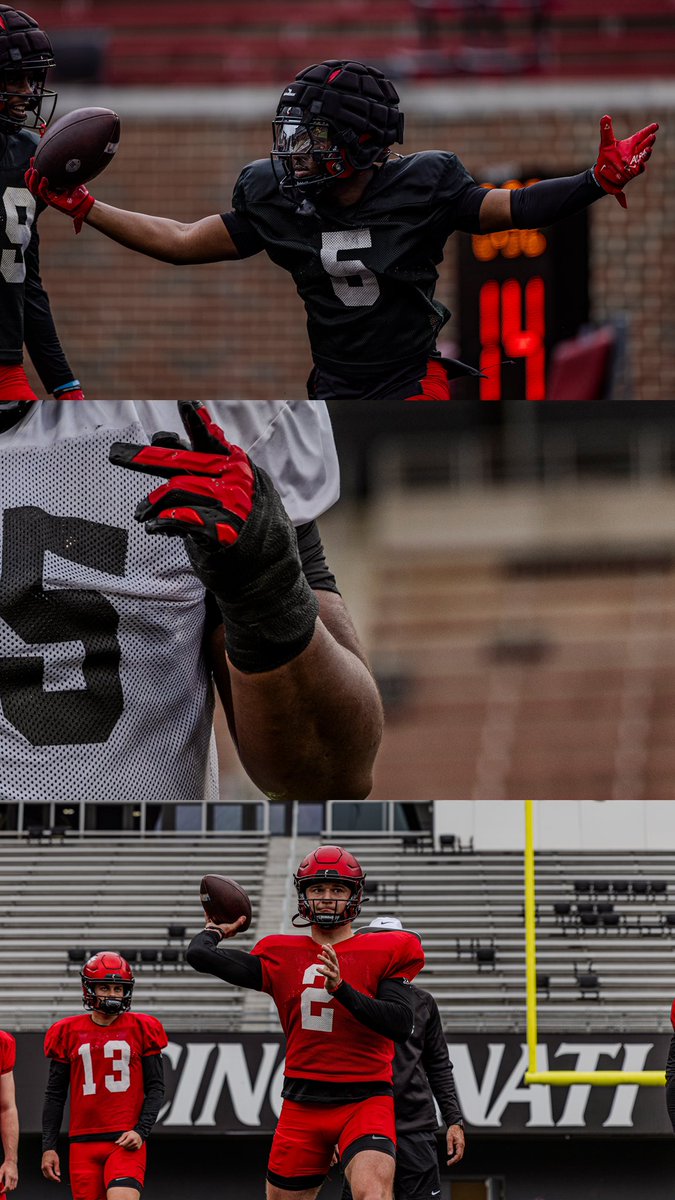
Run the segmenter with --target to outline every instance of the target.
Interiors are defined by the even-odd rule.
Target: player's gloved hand
[[[60,385],[53,390],[52,394],[55,399],[80,400],[84,400],[85,398],[81,388],[79,380],[72,380],[67,383]]]
[[[57,209],[73,219],[76,234],[80,232],[83,222],[96,201],[83,183],[71,191],[56,191],[50,189],[48,179],[37,172],[34,166],[34,159],[31,159],[31,164],[25,175],[26,185],[33,196],[42,200],[49,206]]]
[[[191,444],[187,450],[175,434],[157,434],[150,446],[116,443],[110,448],[111,463],[168,479],[139,504],[135,515],[149,533],[183,537],[193,569],[206,588],[214,594],[223,613],[228,655],[235,668],[252,674],[273,670],[296,658],[312,641],[319,605],[303,574],[295,532],[271,479],[238,447],[228,442],[220,428],[211,419],[205,407],[197,402],[179,402],[179,410]]]
[[[653,123],[626,139],[617,142],[614,134],[611,116],[606,115],[601,118],[601,138],[597,161],[593,168],[593,173],[596,181],[603,190],[614,195],[623,208],[627,208],[627,202],[622,190],[626,183],[644,171],[656,140],[656,133],[659,127],[657,123]]]

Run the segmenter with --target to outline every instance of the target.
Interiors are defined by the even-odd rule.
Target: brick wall
[[[289,277],[261,255],[243,262],[184,267],[159,264],[123,249],[87,227],[76,238],[67,219],[49,211],[41,217],[42,268],[65,349],[90,398],[270,398],[302,396],[310,363],[304,328],[304,311]],[[621,312],[630,322],[634,399],[671,401],[675,396],[675,244],[671,200],[675,187],[675,85],[571,87],[500,85],[419,89],[404,97],[407,114],[406,149],[451,148],[480,181],[492,164],[536,164],[555,173],[592,164],[597,146],[600,114],[611,111],[618,136],[624,136],[654,119],[662,124],[659,141],[647,175],[630,186],[627,213],[612,198],[602,199],[591,211],[591,317],[598,322]],[[277,93],[165,93],[62,94],[59,113],[88,103],[115,106],[123,117],[122,142],[114,165],[92,186],[98,198],[119,206],[189,221],[227,209],[240,166],[269,152],[270,120]],[[461,304],[455,280],[457,234],[449,243],[437,294],[457,318]]]

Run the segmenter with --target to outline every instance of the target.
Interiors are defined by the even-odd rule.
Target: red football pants
[[[361,1137],[372,1135],[396,1144],[396,1135],[393,1096],[374,1096],[361,1101],[333,1106],[300,1104],[289,1100],[284,1100],[272,1145],[268,1166],[268,1177],[279,1186],[297,1189],[299,1181],[306,1180],[306,1187],[318,1186],[328,1172],[336,1145],[342,1160],[351,1144]]]
[[[72,1142],[70,1146],[69,1163],[70,1184],[73,1200],[104,1200],[107,1190],[115,1180],[124,1181],[120,1186],[137,1187],[142,1190],[145,1177],[147,1150],[145,1142],[138,1150],[129,1150],[110,1142]]]

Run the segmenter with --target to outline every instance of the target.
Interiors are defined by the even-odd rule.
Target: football
[[[40,175],[47,178],[50,188],[57,191],[70,190],[95,178],[108,166],[117,151],[120,135],[120,119],[111,109],[89,107],[78,109],[60,118],[49,128],[37,147],[34,158],[34,166]]]
[[[247,918],[240,929],[241,933],[250,927],[252,913],[250,900],[243,888],[233,879],[215,874],[207,874],[202,878],[200,886],[200,900],[206,914],[216,924],[231,924],[243,915]]]

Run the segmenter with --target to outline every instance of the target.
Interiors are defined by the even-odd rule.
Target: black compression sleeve
[[[203,973],[209,973],[229,983],[259,991],[263,990],[262,962],[258,957],[247,952],[228,947],[219,948],[219,935],[209,930],[203,930],[193,938],[186,952],[186,961],[196,970]]]
[[[671,1039],[666,1067],[666,1103],[668,1112],[674,1132],[675,1132],[675,1034]]]
[[[511,211],[514,228],[529,229],[544,227],[579,212],[607,194],[595,181],[592,171],[590,169],[575,176],[547,180],[511,191]]]
[[[401,979],[390,979],[384,981],[379,985],[376,998],[369,997],[359,992],[343,980],[339,987],[333,994],[353,1016],[368,1028],[397,1042],[405,1042],[412,1032],[414,1024],[414,1011],[409,989],[410,985]]]
[[[70,1081],[70,1063],[51,1059],[49,1066],[49,1071],[44,1100],[42,1116],[42,1152],[56,1148]]]
[[[326,561],[325,552],[321,539],[317,523],[313,521],[296,528],[297,541],[304,574],[312,590],[323,590],[330,591],[340,594],[335,578]]]
[[[134,1129],[145,1140],[149,1135],[157,1119],[164,1097],[165,1089],[163,1056],[159,1054],[142,1056],[142,1064],[144,1088],[144,1100],[140,1115]]]

